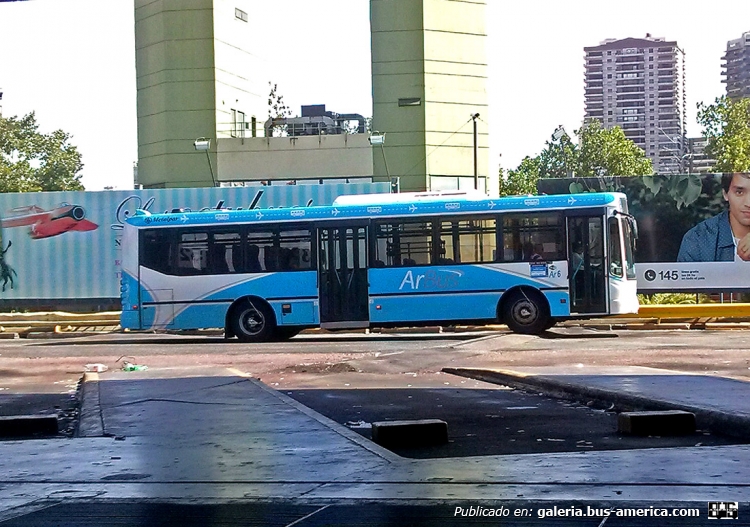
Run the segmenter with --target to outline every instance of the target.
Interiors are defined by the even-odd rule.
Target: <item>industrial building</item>
[[[253,25],[261,24],[250,0],[135,0],[135,21],[139,159],[137,183],[147,188],[318,182],[322,180],[400,181],[401,190],[477,188],[497,191],[497,173],[489,174],[489,154],[485,12],[486,0],[370,0],[373,80],[372,136],[364,125],[367,119],[354,109],[335,107],[335,101],[309,101],[313,103],[327,102],[335,112],[318,103],[305,106],[298,117],[286,116],[268,123],[268,84],[273,72],[266,71],[257,53],[269,44],[253,40]]]

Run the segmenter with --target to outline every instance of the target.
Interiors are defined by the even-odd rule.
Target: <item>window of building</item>
[[[399,98],[398,101],[398,106],[402,107],[409,106],[421,106],[421,98],[416,97],[418,98]]]
[[[235,18],[240,20],[244,22],[248,22],[248,14],[242,10],[238,8],[235,8]]]
[[[232,123],[231,136],[234,137],[244,138],[245,136],[246,123],[245,120],[245,113],[239,110],[231,109],[232,117]]]

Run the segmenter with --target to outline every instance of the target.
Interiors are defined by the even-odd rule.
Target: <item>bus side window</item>
[[[261,266],[259,257],[260,253],[260,249],[258,245],[250,244],[247,248],[248,252],[247,259],[247,268],[242,270],[241,272],[252,272],[250,273],[260,272],[263,270]]]
[[[183,275],[188,275],[203,274],[208,272],[208,234],[205,232],[183,232],[180,236],[180,240],[178,244],[178,274]]]
[[[312,246],[312,234],[309,227],[300,225],[295,226],[291,225],[289,226],[282,226],[279,232],[280,256],[279,266],[282,270],[289,271],[312,269],[312,264],[310,257]]]
[[[212,274],[224,274],[238,272],[237,267],[237,263],[242,264],[241,260],[242,252],[240,242],[241,238],[239,232],[213,232],[211,238],[211,243],[209,247],[209,263],[210,267],[207,271]]]
[[[561,214],[554,212],[539,212],[541,213],[507,214],[502,217],[503,248],[501,255],[504,262],[532,261],[536,260],[545,261],[564,260],[566,253],[564,242],[564,221]]]
[[[173,274],[172,262],[173,238],[174,229],[155,229],[151,230],[144,230],[141,236],[141,264],[145,267],[166,274]]]

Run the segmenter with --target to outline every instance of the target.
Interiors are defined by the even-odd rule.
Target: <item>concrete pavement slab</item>
[[[444,372],[501,384],[542,390],[546,392],[567,395],[580,400],[586,398],[613,403],[621,407],[640,410],[680,410],[695,413],[698,426],[718,433],[735,437],[750,438],[750,383],[734,379],[638,367],[590,367],[582,366],[574,368],[526,367],[513,369],[471,368],[444,368]]]
[[[46,499],[125,499],[129,498],[172,499],[191,497],[198,499],[383,499],[394,500],[509,499],[590,499],[633,500],[741,499],[750,488],[750,446],[737,446],[499,456],[429,460],[408,460],[394,455],[255,380],[220,369],[209,371],[169,372],[112,372],[112,376],[100,376],[97,394],[98,411],[81,413],[102,423],[103,433],[120,437],[86,437],[71,439],[5,442],[0,445],[0,506]]]

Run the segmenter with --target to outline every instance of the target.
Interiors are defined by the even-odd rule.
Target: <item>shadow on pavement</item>
[[[700,431],[695,434],[671,437],[640,437],[617,434],[617,413],[519,390],[443,389],[414,389],[295,390],[282,392],[308,407],[370,439],[370,422],[427,419],[440,419],[448,423],[449,444],[428,447],[390,448],[394,453],[407,458],[439,458],[495,455],[655,448],[707,446],[743,443],[737,440]]]

